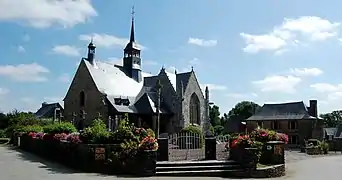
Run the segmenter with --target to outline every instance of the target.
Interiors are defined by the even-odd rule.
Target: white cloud
[[[118,46],[122,48],[126,46],[129,41],[130,40],[126,38],[122,38],[106,34],[100,34],[95,33],[86,35],[81,35],[80,34],[79,39],[83,41],[88,41],[88,42],[93,38],[94,43],[96,46],[110,48],[108,47]],[[139,44],[137,44],[138,48],[143,49],[145,49],[145,47]]]
[[[192,44],[205,47],[212,47],[217,45],[217,40],[208,40],[196,38],[189,37],[188,42],[190,44]]]
[[[320,41],[325,40],[336,35],[340,23],[334,22],[314,16],[305,16],[295,19],[285,18],[281,25],[275,26],[271,32],[264,34],[260,34],[256,35],[245,33],[240,33],[240,36],[245,40],[246,46],[242,49],[248,53],[257,53],[261,51],[275,51],[277,55],[289,50],[289,47],[293,46],[295,47],[302,44],[301,40],[305,41],[309,40],[314,41]]]
[[[33,64],[29,64],[9,65],[0,65],[0,76],[5,76],[11,79],[16,81],[29,82],[40,82],[48,80],[45,76],[45,74],[50,72],[48,69],[36,63],[31,63]]]
[[[296,76],[301,76],[299,77],[308,76],[318,76],[324,73],[323,72],[321,69],[315,68],[292,68],[291,70],[290,68],[290,73]]]
[[[5,95],[9,93],[9,90],[4,88],[0,88],[0,95]]]
[[[81,56],[78,48],[74,47],[75,46],[65,45],[57,45],[52,48],[52,52],[54,53],[63,55],[68,56],[74,57]]]
[[[342,84],[337,84],[335,85],[327,83],[316,83],[309,86],[314,89],[318,92],[325,93],[330,93],[338,91],[342,91]]]
[[[21,23],[29,24],[31,26],[38,28],[46,28],[56,24],[65,27],[71,27],[77,24],[81,23],[85,23],[90,17],[97,16],[97,13],[91,4],[90,0],[26,0],[0,0],[0,21],[13,21]]]
[[[189,65],[198,65],[200,62],[198,58],[193,58],[193,59],[189,61]]]
[[[70,82],[70,78],[69,74],[65,73],[63,74],[58,77],[58,81],[66,83]]]
[[[276,75],[272,76],[268,76],[266,77],[262,80],[260,80],[252,82],[253,84],[259,88],[263,92],[277,92],[288,93],[292,93],[296,92],[295,86],[296,87],[301,81],[302,80],[298,77],[292,76],[279,76]]]
[[[207,86],[209,90],[210,91],[222,91],[227,89],[227,87],[222,85],[212,84],[201,84],[201,89],[204,91]]]
[[[20,46],[17,47],[17,51],[21,53],[25,52],[26,51],[24,47],[20,45]]]

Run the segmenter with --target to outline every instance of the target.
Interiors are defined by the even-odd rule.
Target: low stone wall
[[[157,155],[156,151],[139,151],[132,162],[125,166],[123,162],[114,161],[110,158],[112,152],[118,152],[119,144],[75,144],[53,140],[34,139],[28,136],[22,136],[20,139],[20,144],[19,148],[50,160],[63,164],[72,168],[81,170],[87,172],[96,173],[117,174],[127,174],[139,176],[151,176],[155,174]]]
[[[233,176],[237,178],[272,178],[285,176],[285,164],[282,164],[278,165],[274,165],[266,167],[260,168],[255,169],[257,170],[247,171],[249,170],[237,172],[232,173]]]

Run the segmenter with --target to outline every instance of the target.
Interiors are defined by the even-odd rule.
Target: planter
[[[156,171],[157,153],[157,151],[142,151],[138,152],[134,161],[136,168],[135,166],[136,171],[134,173],[135,175],[140,176],[151,176],[155,175]]]
[[[258,149],[256,148],[242,148],[244,149],[239,149],[241,150],[240,152],[239,161],[238,161],[243,168],[250,169],[256,169],[256,167],[258,160],[257,153]]]

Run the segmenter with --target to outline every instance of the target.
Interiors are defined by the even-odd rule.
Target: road
[[[60,165],[49,162],[28,153],[17,151],[5,146],[0,146],[0,179],[3,180],[74,180],[87,180],[128,179],[136,179],[138,178],[127,178],[103,175],[86,173],[76,172]],[[316,180],[323,180],[327,178],[330,180],[341,180],[340,173],[342,166],[342,155],[322,157],[314,157],[314,158],[295,152],[287,152],[287,176],[273,179],[280,180],[301,180],[305,179]],[[138,179],[154,180],[173,180],[180,179],[180,177],[152,177],[150,178],[140,178]],[[211,180],[226,179],[228,178],[186,177],[189,180]]]

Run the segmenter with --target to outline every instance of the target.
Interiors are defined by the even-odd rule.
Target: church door
[[[190,123],[192,124],[196,124],[200,125],[200,118],[201,120],[200,115],[200,102],[198,96],[194,93],[193,93],[190,98]]]

